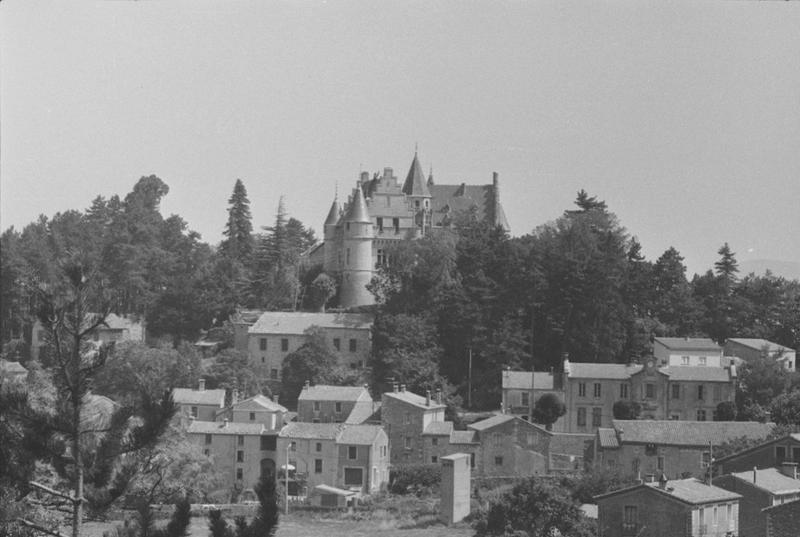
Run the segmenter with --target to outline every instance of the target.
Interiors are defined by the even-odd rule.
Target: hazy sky
[[[722,243],[729,242],[741,261],[760,258],[800,261],[800,2],[503,2],[499,1],[409,2],[188,2],[112,1],[89,3],[6,0],[0,6],[0,227],[22,227],[40,215],[88,207],[95,196],[126,195],[140,176],[156,174],[171,187],[161,212],[179,214],[210,243],[220,241],[228,200],[237,177],[246,183],[256,227],[270,224],[282,193],[289,213],[320,232],[338,181],[340,192],[350,192],[361,169],[373,172],[390,165],[404,179],[417,142],[421,161],[439,183],[489,183],[492,171],[500,173],[502,202],[514,235],[524,234],[568,209],[581,187],[605,200],[653,260],[672,244],[685,256],[690,273],[710,268]]]

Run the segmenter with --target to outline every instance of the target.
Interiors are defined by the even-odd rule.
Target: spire
[[[359,184],[355,189],[353,197],[344,220],[347,222],[356,222],[371,223],[371,221],[361,187]]]
[[[340,217],[341,209],[338,199],[338,184],[337,186],[337,193],[329,211],[328,215],[325,221],[324,226],[332,225],[336,225]]]
[[[430,197],[431,195],[428,189],[424,174],[418,159],[417,153],[415,152],[414,158],[402,189],[402,192],[408,195]]]
[[[432,164],[431,164],[428,178],[427,183],[429,187],[434,185],[433,172],[433,168]]]

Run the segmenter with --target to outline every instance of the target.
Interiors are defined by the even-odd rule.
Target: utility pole
[[[291,447],[292,443],[290,440],[286,447],[285,475],[285,515],[288,515],[289,507],[289,480],[288,476],[289,470],[289,451]]]
[[[472,409],[472,350],[471,345],[468,349],[469,360],[468,371],[468,408]]]

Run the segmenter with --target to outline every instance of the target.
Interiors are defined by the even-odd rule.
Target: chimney
[[[204,378],[200,378],[199,381],[199,391],[205,391],[205,380]]]
[[[794,479],[798,479],[798,464],[795,462],[783,462],[780,466],[780,472],[785,475],[789,477]]]
[[[645,478],[646,483],[651,483],[655,482],[655,475],[653,474],[647,474],[646,473]]]
[[[234,388],[233,390],[232,388],[231,400],[231,404],[234,405],[238,402],[239,398],[239,394],[238,389]]]
[[[431,406],[431,392],[430,390],[426,390],[426,406]]]
[[[360,181],[361,183],[365,183],[369,181],[369,172],[363,171],[362,171],[360,175]]]
[[[273,394],[273,396],[272,398],[274,403],[279,404],[279,394]]]
[[[393,392],[396,393],[398,392],[398,383],[394,382],[393,381],[392,386]]]
[[[442,392],[440,388],[437,388],[436,393],[436,401],[438,404],[442,404]]]
[[[753,469],[753,484],[755,485],[757,482],[757,467],[754,466]]]
[[[406,386],[405,384],[401,384],[400,387],[400,391],[403,393],[407,392],[406,391]]]
[[[668,481],[665,474],[662,472],[658,482],[659,484],[659,488],[663,490],[666,490],[667,485]]]
[[[571,371],[570,370],[569,354],[568,353],[564,353],[562,354],[563,362],[563,370],[566,377],[569,377]]]
[[[223,428],[227,428],[228,426],[229,421],[228,418],[225,418],[223,422]]]
[[[306,380],[303,387],[303,390],[307,390],[310,386],[310,381],[308,380]]]
[[[384,167],[383,173],[383,177],[384,179],[388,179],[392,177],[393,175],[393,169],[390,167]]]

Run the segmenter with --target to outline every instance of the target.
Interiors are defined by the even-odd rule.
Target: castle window
[[[645,386],[645,397],[648,399],[654,399],[655,397],[655,385],[651,383],[647,383]]]
[[[601,384],[599,383],[594,383],[594,388],[593,386],[594,393],[594,397],[597,398],[601,397]]]
[[[395,233],[395,234],[399,234],[400,230],[400,227],[399,218],[393,218],[392,220]]]
[[[703,409],[699,409],[697,412],[697,421],[706,421],[706,411]]]
[[[273,380],[278,379],[278,372],[277,368],[272,368],[270,372],[270,378],[273,379]]]
[[[378,217],[377,220],[377,225],[379,232],[383,232],[383,219],[382,217]]]
[[[704,400],[704,385],[700,384],[702,385],[698,385],[697,395],[697,399],[700,400]]]
[[[378,267],[387,265],[387,258],[385,250],[381,249],[377,249],[377,260],[376,264]]]
[[[592,425],[595,427],[600,427],[602,422],[601,421],[601,415],[602,409],[598,407],[594,407],[593,409],[592,407]]]
[[[627,399],[628,397],[628,385],[624,383],[620,385],[620,398],[623,399]]]
[[[584,383],[579,383],[578,386],[578,396],[581,397],[585,397],[586,395],[586,384]]]
[[[680,385],[678,384],[673,384],[671,387],[672,395],[672,399],[680,399]]]
[[[585,427],[586,425],[586,408],[584,407],[580,407],[578,408],[577,417],[577,423],[578,427]]]

